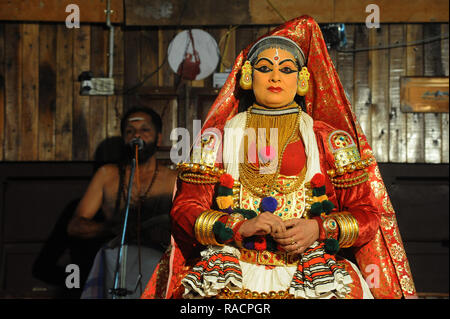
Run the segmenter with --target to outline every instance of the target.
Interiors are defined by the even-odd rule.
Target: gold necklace
[[[295,114],[295,121],[293,121],[292,116],[282,117],[278,115],[274,118],[267,115],[258,115],[252,114],[253,107],[250,107],[247,112],[246,129],[250,128],[267,128],[275,126],[279,130],[281,125],[281,133],[279,137],[281,146],[278,151],[278,160],[275,173],[267,174],[261,174],[261,166],[266,168],[271,164],[258,163],[261,165],[258,166],[248,162],[248,142],[244,147],[244,162],[239,164],[239,171],[241,184],[252,193],[257,196],[262,197],[268,196],[274,189],[283,195],[291,192],[298,188],[304,180],[306,169],[306,165],[303,169],[300,174],[286,185],[278,185],[278,179],[280,175],[281,164],[286,147],[295,140],[299,138],[299,122],[301,109],[297,106],[297,111]],[[255,116],[261,117],[254,121]],[[267,146],[267,137],[266,144]]]

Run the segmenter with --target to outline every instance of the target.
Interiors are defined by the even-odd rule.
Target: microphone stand
[[[121,240],[119,249],[118,253],[114,281],[114,288],[108,291],[113,295],[113,299],[116,299],[118,297],[123,297],[127,295],[132,293],[132,291],[127,290],[126,287],[119,287],[119,276],[121,269],[123,266],[123,249],[124,245],[128,219],[130,202],[131,200],[132,188],[132,184],[134,176],[136,165],[136,158],[133,158],[131,165],[130,177],[129,180],[127,198],[125,214]]]

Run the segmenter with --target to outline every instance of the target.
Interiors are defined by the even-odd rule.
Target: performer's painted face
[[[284,106],[292,102],[296,94],[297,86],[298,68],[293,55],[289,52],[280,48],[270,48],[261,52],[253,66],[254,70],[253,75],[253,90],[257,103],[272,108],[276,108]]]
[[[150,158],[156,151],[161,141],[161,134],[158,134],[152,122],[150,115],[142,112],[138,112],[130,115],[127,120],[127,124],[123,133],[124,141],[127,145],[133,138],[141,138],[144,143],[144,148],[139,151],[139,162],[144,162]],[[132,152],[131,156],[135,155]]]

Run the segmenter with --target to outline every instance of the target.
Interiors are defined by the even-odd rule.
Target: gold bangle
[[[217,242],[214,231],[213,230],[214,225],[222,216],[226,215],[225,213],[221,212],[216,212],[216,213],[208,226],[208,232],[210,240],[210,244],[215,245],[222,246],[224,245],[218,242]]]
[[[338,223],[340,230],[339,243],[340,247],[345,248],[352,247],[358,237],[359,233],[359,229],[356,218],[349,213],[339,213],[334,216]]]
[[[207,226],[207,232],[208,244],[213,245],[217,245],[222,246],[223,244],[218,243],[215,237],[215,235],[213,229],[214,225],[223,214],[221,213],[217,213],[213,215]]]
[[[211,210],[205,210],[197,219],[195,225],[195,230],[196,238],[201,244],[205,244],[207,242],[206,233],[206,225],[207,219],[211,218],[210,213],[214,211]]]
[[[344,242],[342,243],[342,247],[345,248],[350,247],[349,243],[350,244],[351,243],[353,234],[352,228],[349,220],[346,215],[342,215],[341,217],[343,222],[346,226],[346,237]]]
[[[347,217],[352,227],[352,237],[350,241],[349,246],[353,246],[357,239],[359,234],[359,227],[356,218],[350,214],[348,214]]]
[[[346,219],[341,215],[343,214],[336,214],[335,218],[338,223],[340,232],[338,241],[341,248],[348,248],[347,244],[349,241],[350,232],[350,228],[348,223]]]
[[[206,215],[204,211],[196,220],[194,228],[195,232],[195,236],[198,242],[200,242],[202,245],[204,241],[202,228],[203,226],[204,220]]]
[[[221,245],[216,241],[213,229],[214,223],[221,217],[227,214],[217,211],[211,210],[207,210],[200,215],[197,219],[194,226],[195,232],[195,236],[199,243],[203,245]]]
[[[207,210],[209,211],[205,212],[206,216],[203,225],[202,230],[204,241],[203,245],[208,245],[210,242],[211,241],[210,234],[208,231],[209,225],[211,219],[215,214],[215,212],[211,210]]]

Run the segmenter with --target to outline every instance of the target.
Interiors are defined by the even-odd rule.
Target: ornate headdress
[[[239,54],[228,78],[208,113],[206,120],[202,128],[202,132],[209,128],[214,128],[223,132],[225,123],[235,115],[238,111],[240,88],[238,84],[241,69],[245,61],[252,58],[264,49],[278,41],[283,41],[283,48],[287,42],[291,45],[292,52],[298,61],[306,61],[310,73],[309,90],[305,96],[307,113],[314,119],[328,123],[336,129],[348,132],[356,143],[362,158],[373,158],[372,151],[351,107],[330,57],[318,24],[310,16],[303,16],[287,22],[273,30],[250,45]],[[379,230],[373,240],[358,249],[355,253],[356,260],[364,276],[369,275],[365,273],[366,266],[378,265],[380,278],[378,286],[371,289],[374,296],[378,298],[389,298],[414,297],[416,292],[398,228],[394,211],[387,193],[377,165],[374,160],[374,164],[368,167],[369,181],[374,191],[376,203],[380,210],[381,221]],[[258,42],[269,36],[273,38],[275,42]],[[301,53],[297,53],[299,47]]]

